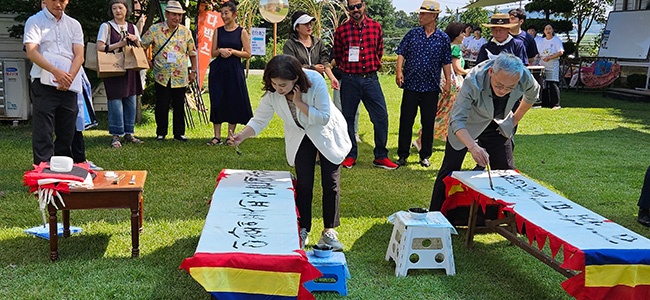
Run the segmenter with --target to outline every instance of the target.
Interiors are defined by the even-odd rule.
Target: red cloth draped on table
[[[321,277],[320,271],[310,264],[304,251],[300,250],[300,241],[298,233],[297,215],[292,177],[290,172],[230,170],[223,170],[218,178],[218,184],[211,201],[211,206],[194,256],[184,260],[179,267],[185,270],[212,295],[220,299],[314,299],[312,295],[303,287],[303,283]]]
[[[40,188],[42,189],[46,188],[55,190],[53,191],[69,194],[69,182],[82,182],[86,179],[85,175],[94,172],[89,169],[89,165],[85,163],[74,164],[74,169],[79,169],[81,172],[71,172],[63,173],[51,172],[49,164],[45,162],[42,162],[38,165],[34,165],[34,170],[26,171],[23,179],[24,185],[29,187],[31,193],[36,192],[39,188],[39,180],[41,181]],[[49,183],[42,184],[43,180],[47,180]]]
[[[518,229],[520,233],[525,225],[525,233],[531,245],[536,241],[539,249],[543,248],[547,240],[553,257],[563,248],[564,260],[561,267],[581,272],[562,283],[562,287],[571,295],[579,299],[647,299],[650,294],[650,240],[627,229],[553,192],[520,174],[511,170],[492,170],[492,176],[495,189],[491,191],[486,171],[455,172],[445,179],[448,196],[443,206],[442,212],[477,201],[484,210],[487,204],[496,202],[506,211],[512,212],[515,216]]]

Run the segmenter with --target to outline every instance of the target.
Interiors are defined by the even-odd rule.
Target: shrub
[[[146,85],[144,88],[141,98],[143,109],[152,108],[155,104],[156,100],[155,91],[155,82],[152,69],[148,69],[146,73]]]
[[[381,61],[382,65],[379,71],[380,73],[385,74],[395,74],[395,72],[397,61],[397,57],[396,55],[394,56],[383,56]]]

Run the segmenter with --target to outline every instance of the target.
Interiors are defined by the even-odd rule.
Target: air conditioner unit
[[[0,120],[12,120],[16,121],[23,120],[28,120],[31,114],[31,104],[29,94],[29,76],[25,59],[4,59],[0,58],[0,68],[3,72],[0,76]]]

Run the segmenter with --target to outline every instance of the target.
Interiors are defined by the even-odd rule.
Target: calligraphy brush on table
[[[494,190],[493,183],[491,175],[491,171],[490,169],[489,162],[486,166],[489,180],[489,184],[491,189]]]

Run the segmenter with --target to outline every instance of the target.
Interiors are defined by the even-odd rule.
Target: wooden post
[[[273,56],[276,56],[277,54],[276,47],[277,49],[277,23],[274,23],[274,37],[273,52]]]

